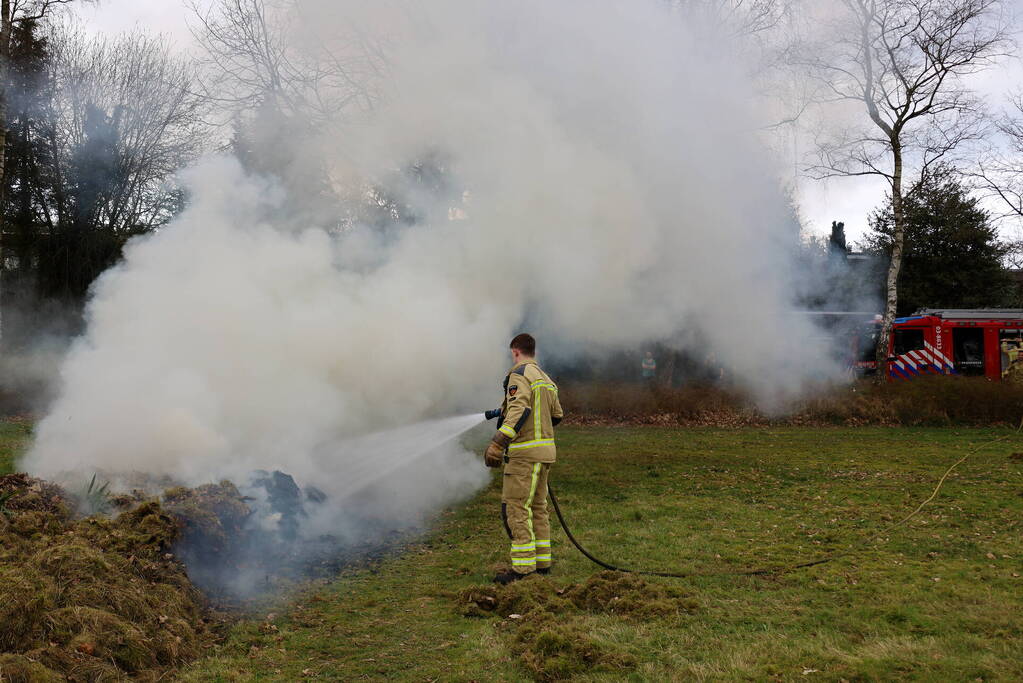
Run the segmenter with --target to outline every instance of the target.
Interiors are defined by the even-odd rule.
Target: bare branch
[[[312,125],[341,120],[371,110],[378,98],[376,83],[384,70],[383,49],[353,27],[350,36],[324,36],[319,40],[298,45],[293,32],[299,9],[292,0],[219,0],[207,10],[192,2],[192,34],[204,51],[201,93],[224,109],[228,121],[269,104],[285,116],[307,121]]]
[[[776,27],[781,19],[786,6],[785,0],[664,0],[665,4],[672,9],[689,16],[696,16],[705,21],[709,21],[723,29],[723,33],[738,37],[748,37],[767,32]]]
[[[191,93],[194,70],[189,63],[173,56],[164,41],[138,32],[113,39],[89,38],[76,23],[66,22],[55,25],[50,37],[51,55],[48,65],[53,94],[41,132],[57,178],[55,196],[40,199],[49,224],[86,223],[128,235],[163,223],[170,218],[170,177],[200,153],[204,139],[201,123],[203,103]],[[69,185],[59,179],[82,174],[82,164],[95,164],[97,193],[84,210],[81,201],[73,202],[63,191]]]
[[[810,176],[817,178],[872,175],[884,177],[890,184],[894,229],[884,317],[877,353],[879,367],[884,367],[888,340],[897,305],[897,284],[904,244],[903,182],[913,168],[923,178],[936,164],[946,162],[958,149],[979,142],[986,132],[985,113],[979,101],[963,86],[963,78],[989,66],[1013,45],[999,10],[1001,0],[841,0],[846,19],[834,44],[823,46],[814,60],[808,60],[811,75],[821,83],[820,89],[832,99],[861,100],[866,117],[861,129],[839,131],[817,144],[816,158],[809,166]],[[1011,207],[1023,194],[1023,184],[1016,189],[996,189]],[[866,129],[881,132],[872,136]]]

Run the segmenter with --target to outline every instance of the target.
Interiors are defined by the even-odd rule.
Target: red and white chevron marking
[[[951,360],[931,344],[925,341],[925,348],[910,351],[897,357],[890,365],[889,371],[892,376],[906,379],[926,373],[933,374],[947,374],[954,373],[954,368]]]

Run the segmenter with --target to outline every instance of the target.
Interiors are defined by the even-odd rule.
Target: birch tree
[[[818,179],[840,176],[875,176],[883,178],[890,188],[892,219],[891,253],[886,276],[883,320],[876,353],[879,382],[884,382],[889,339],[898,303],[898,283],[905,245],[904,183],[911,173],[913,183],[939,161],[950,159],[958,148],[981,137],[986,126],[983,105],[966,84],[965,78],[992,65],[1011,45],[1002,17],[1000,0],[840,0],[841,16],[834,24],[833,41],[815,47],[815,55],[804,60],[817,84],[822,104],[852,104],[859,112],[858,123],[820,140],[810,173]]]

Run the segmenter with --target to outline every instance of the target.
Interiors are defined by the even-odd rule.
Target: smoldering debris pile
[[[20,474],[0,477],[0,654],[0,678],[15,681],[81,681],[133,679],[155,680],[197,656],[213,638],[212,621],[201,595],[171,551],[181,532],[181,524],[154,500],[137,504],[113,517],[74,518],[75,502],[58,486]]]
[[[381,535],[382,541],[356,546],[333,536],[309,534],[303,526],[328,499],[314,487],[302,489],[285,473],[258,471],[241,488],[228,481],[191,488],[172,487],[155,496],[141,489],[109,496],[103,485],[75,498],[55,484],[19,473],[0,477],[0,680],[27,681],[155,680],[200,655],[202,648],[215,640],[215,626],[224,620],[209,609],[210,599],[221,607],[279,585],[279,581],[332,574],[348,563],[364,561],[398,536]]]
[[[282,582],[335,574],[342,566],[363,560],[399,535],[379,534],[380,543],[359,545],[332,535],[309,532],[309,521],[323,511],[328,496],[313,486],[300,488],[291,476],[282,472],[257,470],[240,487],[229,481],[189,488],[179,486],[165,490],[161,497],[163,508],[179,522],[181,534],[173,548],[186,566],[191,580],[204,591],[224,602],[268,592]]]

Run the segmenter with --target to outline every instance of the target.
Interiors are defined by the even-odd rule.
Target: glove
[[[494,468],[500,467],[503,461],[504,453],[504,448],[492,441],[488,446],[484,455],[484,460],[487,467]]]
[[[499,417],[501,414],[501,408],[485,411],[484,415],[486,420],[490,420]]]

